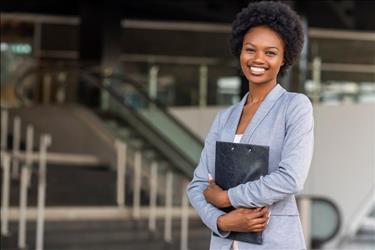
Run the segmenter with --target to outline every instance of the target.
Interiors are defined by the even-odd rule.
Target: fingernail
[[[271,215],[271,212],[269,212],[268,217],[272,216]]]
[[[212,180],[213,179],[211,175],[212,174],[208,174],[208,180]]]
[[[267,220],[267,224],[268,226],[269,222],[270,219]]]

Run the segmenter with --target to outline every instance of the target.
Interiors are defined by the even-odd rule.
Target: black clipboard
[[[269,147],[265,146],[248,144],[224,142],[218,141],[216,143],[215,170],[215,181],[222,189],[227,190],[240,184],[243,184],[247,182],[256,180],[268,173]],[[257,244],[262,244],[263,240],[262,236],[262,232],[258,233],[252,232],[247,233],[239,232],[231,232],[227,238],[240,241]],[[232,207],[222,209],[222,211],[229,212],[235,208]]]

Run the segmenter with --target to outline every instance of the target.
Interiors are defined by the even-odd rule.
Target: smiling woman
[[[194,173],[194,177],[187,189],[189,199],[203,221],[215,234],[212,235],[210,249],[306,249],[302,230],[294,195],[302,189],[307,176],[311,161],[313,149],[313,115],[311,102],[305,95],[286,91],[277,81],[278,76],[286,71],[292,64],[302,49],[304,36],[302,26],[296,13],[283,3],[266,1],[251,3],[239,13],[233,23],[231,44],[232,52],[239,60],[243,74],[248,80],[249,92],[240,102],[219,113],[213,123],[205,142],[200,161]],[[217,141],[251,144],[269,147],[268,174],[254,181],[250,181],[225,190],[215,184],[215,154]],[[262,244],[254,244],[246,242],[229,240],[231,232],[262,232],[263,238]],[[222,209],[230,206],[237,208],[226,214]]]

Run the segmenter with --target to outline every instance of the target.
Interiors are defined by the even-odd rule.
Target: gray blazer
[[[245,131],[240,143],[263,145],[269,146],[269,173],[258,180],[239,185],[228,190],[228,194],[231,204],[235,207],[261,207],[266,205],[270,206],[271,215],[269,223],[263,234],[263,245],[258,245],[241,242],[238,243],[240,250],[247,249],[306,249],[297,207],[294,194],[302,190],[309,170],[313,152],[313,130],[314,126],[312,105],[308,98],[302,94],[287,92],[284,88],[277,84],[266,97],[251,120]],[[225,213],[214,206],[206,202],[203,193],[208,184],[208,173],[214,177],[215,171],[215,141],[233,142],[242,111],[247,99],[247,94],[240,102],[217,114],[212,126],[207,136],[200,160],[193,177],[187,188],[189,200],[207,227],[222,237],[211,236],[210,249],[230,249],[232,241],[226,238],[230,232],[218,231],[216,218]]]

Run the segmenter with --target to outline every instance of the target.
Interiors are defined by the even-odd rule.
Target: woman
[[[194,173],[194,177],[187,189],[188,195],[191,203],[209,229],[220,236],[211,236],[210,249],[306,249],[298,211],[294,195],[302,190],[310,166],[313,149],[313,112],[311,103],[305,95],[288,92],[277,83],[277,77],[291,66],[303,47],[303,30],[298,17],[288,6],[277,2],[252,2],[238,14],[233,24],[231,44],[233,54],[239,57],[242,72],[249,82],[249,92],[240,102],[219,113],[216,117],[206,139],[199,163]],[[269,146],[269,173],[258,180],[239,185],[228,190],[222,190],[212,179],[208,181],[208,176],[215,176],[215,141],[235,142]],[[263,244],[259,245],[243,242],[234,242],[226,238],[231,231],[246,232],[263,232]],[[226,214],[219,209],[228,206],[238,208]]]

